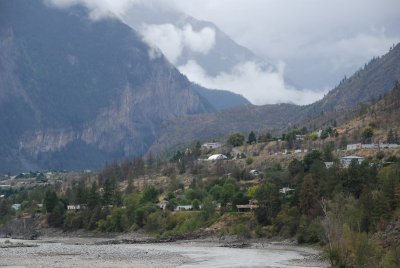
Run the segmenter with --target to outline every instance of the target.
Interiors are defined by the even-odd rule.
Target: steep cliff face
[[[1,127],[0,138],[0,172],[11,172],[29,169],[56,168],[75,169],[100,167],[106,162],[144,153],[153,142],[161,124],[166,121],[185,115],[207,113],[215,110],[201,95],[192,90],[192,84],[182,75],[161,55],[154,57],[150,49],[131,28],[116,20],[111,19],[94,22],[88,19],[85,8],[77,7],[66,10],[60,10],[48,7],[39,0],[16,0],[10,1],[0,0],[0,123]]]

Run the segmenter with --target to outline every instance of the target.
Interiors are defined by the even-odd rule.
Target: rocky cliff
[[[154,56],[151,50],[132,29],[115,19],[92,21],[88,18],[86,9],[78,6],[67,10],[61,10],[49,7],[39,0],[22,0],[8,1],[0,0],[0,123],[1,127],[0,138],[0,172],[14,172],[29,169],[66,169],[99,168],[105,163],[132,156],[143,154],[153,142],[162,122],[186,115],[207,113],[215,110],[206,99],[192,89],[193,85],[168,62],[161,53]]]

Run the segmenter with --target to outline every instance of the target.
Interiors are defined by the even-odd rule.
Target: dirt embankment
[[[17,239],[31,239],[29,240],[35,239],[41,235],[43,230],[42,225],[42,218],[34,215],[32,217],[20,218],[13,219],[9,221],[5,224],[0,227],[0,237],[7,237]]]

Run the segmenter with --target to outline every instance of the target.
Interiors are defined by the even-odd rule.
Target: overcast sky
[[[309,103],[323,96],[328,90],[333,88],[345,75],[349,76],[373,57],[385,54],[392,45],[400,41],[400,0],[47,0],[66,6],[72,3],[84,2],[92,11],[91,17],[98,20],[110,11],[118,15],[123,14],[131,4],[151,5],[156,8],[168,8],[177,9],[201,20],[211,21],[238,43],[250,49],[268,62],[276,65],[278,71],[268,72],[261,70],[253,63],[248,63],[238,66],[230,73],[222,73],[215,77],[206,76],[201,68],[196,62],[190,61],[185,66],[176,66],[191,79],[210,87],[232,90],[247,97],[254,103],[259,104],[286,101],[291,101],[302,104]],[[180,46],[188,46],[198,50],[202,49],[207,52],[214,43],[204,41],[204,36],[212,41],[213,33],[207,29],[196,33],[190,28],[176,29],[166,24],[153,29],[147,38],[160,41],[170,35],[187,41],[179,41]],[[165,40],[167,57],[174,63],[181,51],[170,47],[175,43]],[[269,99],[265,99],[266,87],[270,88]],[[166,31],[174,34],[165,35]],[[203,44],[200,48],[197,44]]]
[[[211,21],[215,23],[238,43],[249,48],[259,55],[276,62],[283,61],[290,78],[295,85],[315,89],[331,88],[345,75],[349,76],[373,57],[382,55],[388,51],[391,45],[400,41],[400,0],[200,0],[174,0],[178,8],[197,18]]]

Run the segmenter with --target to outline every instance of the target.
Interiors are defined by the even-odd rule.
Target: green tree
[[[304,158],[303,160],[304,166],[305,171],[308,171],[311,167],[311,166],[315,160],[323,161],[322,160],[322,153],[318,150],[312,150],[312,151],[307,153]]]
[[[236,133],[232,134],[228,139],[227,142],[233,146],[234,146],[234,147],[243,145],[243,143],[245,139],[245,137],[240,133]]]
[[[279,212],[281,203],[279,196],[279,191],[278,187],[274,184],[270,183],[265,183],[265,184],[257,188],[254,198],[258,201],[258,207],[255,211],[256,217],[258,222],[264,225],[269,225]]]
[[[306,175],[308,176],[305,176],[302,184],[300,189],[299,198],[299,207],[301,212],[306,215],[309,216],[313,217],[317,215],[317,197],[316,190],[314,184],[314,182],[311,175]]]
[[[324,146],[323,151],[323,160],[326,162],[332,162],[334,159],[333,155],[333,151],[335,147],[334,142],[330,142]]]
[[[247,142],[248,144],[252,144],[257,143],[257,139],[255,134],[252,130],[249,134]]]
[[[379,176],[380,187],[382,191],[382,193],[386,200],[389,206],[392,211],[399,207],[400,203],[400,167],[397,165],[391,165],[382,169],[381,169],[378,176]]]
[[[373,129],[370,127],[368,127],[364,129],[362,133],[362,141],[365,143],[370,143],[372,142],[372,138],[374,133],[373,134]]]
[[[204,202],[203,200],[203,205],[201,211],[200,217],[205,221],[208,221],[214,218],[215,214],[215,207],[213,203],[212,202],[211,198],[205,198]]]
[[[116,187],[116,181],[113,179],[106,179],[104,185],[103,190],[104,188],[103,197],[103,203],[104,205],[108,205],[112,204],[113,199],[114,191]]]
[[[156,203],[158,201],[158,197],[159,193],[157,189],[152,186],[149,186],[145,188],[142,194],[142,198],[141,198],[140,202],[144,204],[144,203],[148,202],[152,203]]]
[[[1,199],[0,200],[0,224],[3,221],[7,220],[7,219],[11,214],[11,205],[8,200],[8,199],[3,198]]]
[[[51,212],[48,216],[48,224],[53,227],[59,227],[63,226],[65,213],[66,210],[63,202],[59,201],[58,201],[53,208]]]
[[[45,208],[48,213],[52,212],[55,206],[57,205],[58,201],[57,194],[53,191],[51,190],[47,190],[44,198],[44,202],[43,203]]]
[[[192,209],[195,210],[199,210],[200,206],[200,201],[198,199],[194,199],[191,204],[192,205]]]
[[[258,139],[259,142],[267,142],[272,140],[272,135],[269,133],[265,133],[267,134],[261,134]]]
[[[74,201],[75,204],[85,204],[87,201],[87,191],[86,189],[85,182],[82,178],[78,183],[76,187],[74,187],[75,196]]]
[[[100,196],[98,192],[98,189],[96,181],[95,183],[94,181],[89,192],[88,196],[88,200],[87,204],[89,209],[91,210],[95,208],[96,206],[100,205],[101,201]]]
[[[387,135],[387,143],[396,143],[395,133],[394,133],[393,129],[390,129]]]
[[[304,170],[304,166],[302,162],[296,159],[293,159],[289,164],[288,169],[291,175],[294,176],[299,174],[303,172]]]

